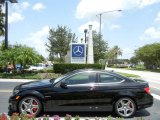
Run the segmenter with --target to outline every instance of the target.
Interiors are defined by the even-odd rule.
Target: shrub
[[[68,114],[67,113],[64,119],[67,120],[72,120],[72,116]]]
[[[8,120],[8,118],[6,114],[2,113],[1,115],[0,113],[0,120]]]
[[[53,120],[60,120],[60,116],[58,115],[54,115],[53,118]]]
[[[46,69],[47,73],[54,73],[53,69],[47,69],[47,71]]]
[[[34,115],[35,114],[23,114],[13,113],[12,116],[9,116],[3,113],[1,113],[0,116],[0,120],[59,120],[62,118],[58,115],[55,115],[52,117],[48,115],[44,115],[41,117],[36,118]],[[124,120],[124,118],[120,118],[118,117],[114,118],[110,116],[109,116],[105,118],[101,118],[95,117],[94,120]],[[71,115],[67,114],[66,115],[64,118],[64,120],[71,120],[73,119]],[[80,116],[78,115],[76,115],[74,119],[75,120],[80,120]],[[137,119],[134,120],[145,120],[144,118],[140,117],[137,118]],[[84,120],[93,120],[93,117],[92,119],[89,118],[87,119]]]
[[[80,119],[79,115],[76,115],[75,118],[75,120],[80,120]]]
[[[81,69],[89,69],[87,68],[94,69],[104,69],[104,65],[98,64],[54,64],[54,67],[53,68],[55,73],[62,73],[63,74],[74,70]]]

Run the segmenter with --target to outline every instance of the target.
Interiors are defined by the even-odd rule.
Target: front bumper
[[[9,105],[8,110],[14,112],[18,112],[18,100],[15,99],[15,96],[11,95],[13,96],[10,96],[8,103],[9,101]]]

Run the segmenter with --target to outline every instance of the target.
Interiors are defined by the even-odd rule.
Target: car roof
[[[119,77],[130,81],[134,81],[132,79],[125,76],[121,75],[117,73],[112,70],[108,70],[94,69],[78,69],[76,70],[75,70],[71,72],[72,74],[80,72],[84,72],[91,71],[92,72],[93,71],[94,72],[105,73]]]
[[[71,72],[71,73],[75,74],[74,73],[82,72],[86,72],[90,71],[91,72],[95,72],[106,73],[118,76],[122,76],[121,77],[123,76],[116,73],[112,70],[108,71],[110,70],[106,70],[96,69],[78,69]]]
[[[95,69],[78,69],[71,72],[77,72],[88,71],[101,72],[105,72],[112,73],[114,71],[110,70],[112,71],[107,70]]]

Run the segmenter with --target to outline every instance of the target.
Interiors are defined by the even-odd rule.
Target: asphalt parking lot
[[[23,82],[7,82],[1,81],[0,84],[0,113],[4,112],[7,113],[8,111],[8,99],[9,97],[12,93],[12,89],[17,85]],[[147,120],[151,119],[155,120],[159,120],[160,112],[160,100],[159,100],[155,98],[154,99],[154,103],[152,107],[142,110],[138,111],[136,114],[134,118],[128,118],[131,120],[135,120],[139,117],[142,117],[146,119]],[[79,115],[80,116],[83,118],[92,118],[96,116],[98,117],[102,117],[105,118],[106,116],[110,116],[117,117],[113,114],[115,113],[107,112],[77,112],[79,113],[71,112],[72,113],[65,112],[67,113],[63,112],[58,112],[60,113],[43,113],[46,114],[50,114],[48,115],[52,116],[56,114],[57,116],[57,114],[61,116],[62,117],[63,117],[67,114],[71,114],[73,116]],[[151,92],[154,92],[156,94],[160,94],[160,91],[156,90],[158,89],[151,88]]]

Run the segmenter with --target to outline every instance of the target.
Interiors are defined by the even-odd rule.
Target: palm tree
[[[10,47],[9,48],[9,49],[4,51],[0,51],[0,66],[5,67],[9,64],[8,63],[12,64],[14,69],[16,69],[16,64],[20,64],[22,68],[23,65],[23,68],[27,68],[25,67],[30,64],[34,64],[40,62],[42,62],[42,57],[32,48],[20,45],[15,45]]]
[[[0,3],[0,36],[4,36],[5,32],[4,21],[4,13],[2,13],[2,5]]]
[[[117,57],[122,55],[122,51],[117,45],[113,47],[112,50],[115,63],[116,63],[116,59],[119,58]]]
[[[22,65],[25,69],[26,67],[26,65],[33,64],[40,62],[42,62],[41,56],[32,48],[20,45],[16,46],[18,47],[17,50],[18,51],[17,62],[21,64],[21,67]]]
[[[0,42],[1,43],[0,46],[0,51],[5,51],[5,40],[4,40]]]
[[[117,57],[122,55],[122,51],[117,45],[113,47],[113,54],[115,59],[117,59]]]

